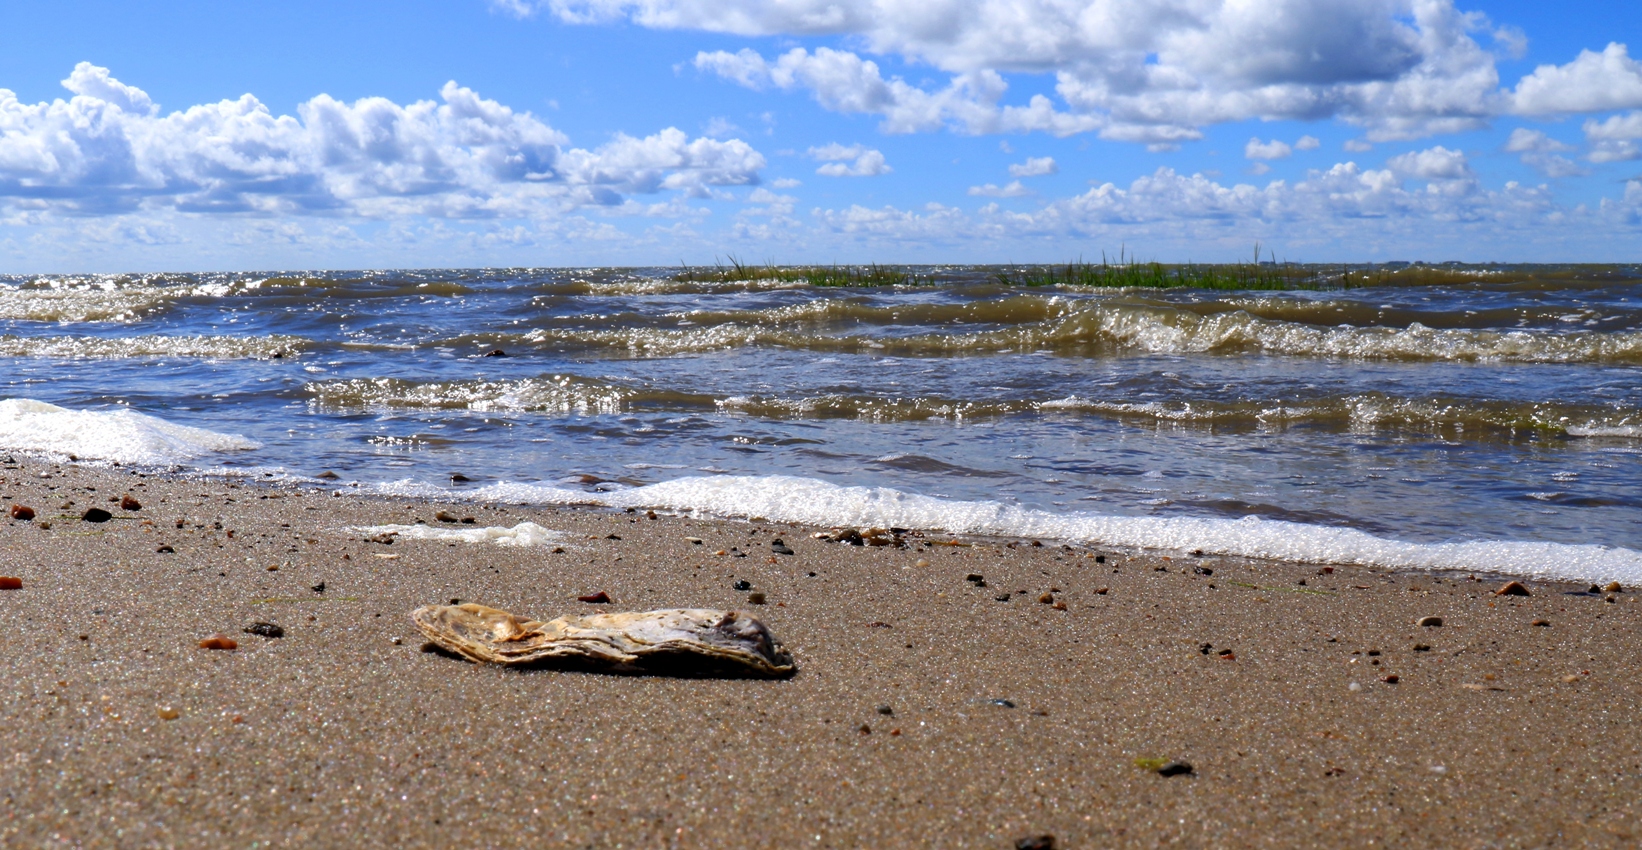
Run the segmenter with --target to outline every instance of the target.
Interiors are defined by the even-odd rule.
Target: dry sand
[[[0,465],[0,495],[39,511],[36,521],[0,524],[0,575],[22,577],[23,590],[0,591],[0,846],[225,846],[850,847],[1012,848],[1020,838],[1052,833],[1060,846],[1631,846],[1642,834],[1642,733],[1639,729],[1641,593],[1569,595],[1584,588],[1534,584],[1531,597],[1494,597],[1501,580],[1250,562],[968,539],[929,535],[905,550],[815,541],[806,527],[595,511],[449,506],[19,462]],[[701,680],[489,668],[426,652],[407,615],[416,606],[462,598],[540,618],[602,609],[575,598],[602,589],[619,609],[735,607],[762,618],[795,655],[801,671],[789,681]],[[529,520],[568,533],[562,551],[408,540],[372,544],[347,527],[425,519],[445,507],[493,526]],[[1137,759],[1183,759],[1195,773],[1167,778],[1136,765]],[[197,641],[219,631],[239,641],[236,651],[200,650]],[[241,633],[256,620],[283,626],[279,640]],[[752,607],[735,581],[748,580],[770,603]],[[77,518],[94,504],[116,516],[98,525]],[[143,507],[127,512],[108,500],[130,493]],[[1430,614],[1446,620],[1440,629],[1412,625]],[[770,554],[777,537],[797,554]],[[1050,591],[1066,610],[1036,601]]]

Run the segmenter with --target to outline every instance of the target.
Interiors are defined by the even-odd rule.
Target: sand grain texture
[[[38,510],[39,519],[0,524],[0,574],[23,577],[24,589],[0,592],[0,846],[336,846],[362,839],[402,846],[659,847],[1011,847],[1020,836],[1054,833],[1062,846],[1630,846],[1642,837],[1640,605],[1635,593],[1570,595],[1585,588],[1533,584],[1531,597],[1495,597],[1503,579],[1406,575],[1346,566],[1321,576],[1315,567],[972,541],[970,546],[858,547],[810,539],[810,528],[607,512],[431,505],[23,462],[0,469],[0,495]],[[487,667],[424,651],[408,612],[457,599],[540,616],[611,610],[576,598],[604,590],[621,610],[747,607],[742,581],[768,600],[756,613],[792,652],[801,671],[789,680],[689,679]],[[434,519],[447,506],[490,526],[530,521],[567,533],[562,551],[418,540],[371,544],[345,528]],[[1136,766],[1137,758],[1189,761],[1195,773],[1166,778]],[[198,649],[215,632],[237,640],[234,651]],[[255,622],[278,624],[281,639],[242,632]],[[102,524],[77,519],[93,505],[114,514]],[[1443,616],[1442,628],[1415,627],[1421,616]],[[796,554],[771,554],[778,537]],[[129,492],[141,511],[118,508]]]

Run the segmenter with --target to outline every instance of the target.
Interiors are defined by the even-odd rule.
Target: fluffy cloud
[[[1293,150],[1289,145],[1280,141],[1262,142],[1257,138],[1251,138],[1245,146],[1245,158],[1253,160],[1274,160],[1287,158],[1292,155]]]
[[[973,186],[969,188],[967,193],[971,196],[1006,198],[1020,197],[1032,194],[1031,190],[1024,187],[1019,180],[1014,180],[1002,187],[989,183],[979,186]]]
[[[1305,135],[1296,141],[1293,149],[1301,151],[1309,151],[1321,148],[1321,141],[1317,138],[1309,135]]]
[[[877,176],[891,171],[881,151],[866,148],[859,144],[848,146],[832,143],[825,146],[809,148],[808,155],[824,163],[815,172],[820,175],[834,177],[860,177]]]
[[[1470,178],[1472,174],[1467,158],[1463,152],[1437,146],[1426,150],[1406,153],[1392,158],[1387,164],[1391,170],[1399,174],[1429,180],[1458,180]]]
[[[1599,163],[1634,160],[1642,157],[1642,145],[1638,145],[1642,137],[1642,112],[1632,112],[1626,115],[1615,115],[1601,122],[1589,119],[1583,126],[1584,134],[1593,147],[1588,157],[1591,161]]]
[[[1573,151],[1574,147],[1550,137],[1543,131],[1520,127],[1513,130],[1504,147],[1506,152],[1519,154],[1523,162],[1546,176],[1559,178],[1579,175],[1585,173],[1575,162],[1560,154],[1564,152]]]
[[[1642,107],[1642,69],[1618,43],[1599,53],[1587,51],[1566,65],[1542,66],[1511,89],[1501,88],[1495,55],[1522,55],[1527,38],[1515,28],[1496,26],[1482,13],[1462,11],[1450,0],[870,0],[492,0],[500,8],[522,15],[544,10],[565,22],[583,24],[624,20],[646,27],[756,36],[834,37],[856,48],[797,48],[771,58],[748,49],[698,53],[696,67],[752,88],[807,89],[829,110],[881,115],[887,132],[915,132],[946,128],[972,133],[1043,131],[1060,136],[1097,131],[1102,137],[1166,148],[1200,137],[1203,126],[1252,119],[1340,119],[1365,128],[1371,140],[1385,141],[1476,129],[1500,113],[1557,114]],[[1059,104],[1039,94],[1023,104],[1004,104],[1010,73],[1054,76]],[[949,73],[945,86],[913,85],[855,50]]]
[[[741,140],[690,139],[673,127],[641,139],[621,135],[594,150],[568,148],[566,136],[527,113],[518,113],[452,82],[440,89],[440,100],[401,105],[378,97],[344,103],[323,94],[300,105],[297,116],[275,115],[252,95],[163,115],[145,92],[115,79],[107,70],[82,62],[63,83],[75,97],[29,105],[0,88],[0,206],[110,214],[142,209],[208,213],[346,214],[380,218],[409,214],[462,218],[530,216],[588,205],[620,206],[627,196],[673,190],[699,198],[719,187],[756,184],[765,158]]]
[[[1058,173],[1058,165],[1052,157],[1029,157],[1024,163],[1012,164],[1008,167],[1009,176],[1017,178],[1050,175]]]
[[[1607,111],[1642,107],[1642,64],[1629,56],[1626,44],[1611,43],[1599,54],[1586,49],[1572,62],[1562,66],[1543,65],[1519,82],[1513,94],[1514,110],[1523,114],[1558,114]]]

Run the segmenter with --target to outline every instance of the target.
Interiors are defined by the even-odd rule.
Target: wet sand
[[[1642,594],[1533,583],[1531,597],[1495,597],[1504,580],[1269,563],[926,534],[903,549],[816,541],[804,527],[585,510],[445,505],[57,466],[20,458],[0,466],[0,506],[31,505],[38,518],[0,524],[0,575],[22,577],[23,590],[0,591],[0,844],[8,846],[289,846],[776,847],[1013,847],[1023,837],[1053,834],[1059,846],[1630,846],[1642,835]],[[566,613],[682,607],[737,608],[761,618],[793,653],[801,670],[788,681],[703,680],[488,668],[424,651],[408,612],[457,598],[544,619]],[[428,521],[444,508],[488,526],[531,521],[566,533],[563,550],[410,540],[373,544],[348,527]],[[1146,759],[1189,761],[1194,773],[1167,778],[1136,764]],[[198,649],[198,641],[220,631],[239,642],[234,652]],[[284,628],[277,640],[240,631],[258,620]],[[92,505],[115,515],[103,524],[78,519]],[[615,601],[606,607],[576,601],[600,590]],[[769,602],[750,606],[739,579]],[[777,537],[796,554],[772,553]]]

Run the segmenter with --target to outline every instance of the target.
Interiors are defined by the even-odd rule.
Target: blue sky
[[[1362,0],[448,0],[444,2],[250,4],[66,2],[9,7],[0,62],[0,272],[708,263],[730,256],[757,262],[1038,262],[1090,257],[1125,246],[1151,259],[1216,261],[1245,257],[1257,241],[1284,258],[1314,262],[1387,260],[1638,261],[1642,242],[1642,13],[1637,4]]]

